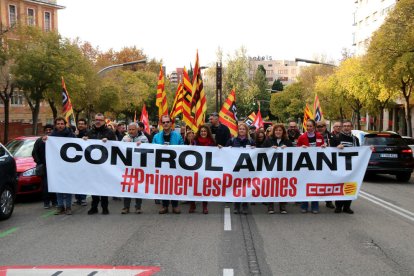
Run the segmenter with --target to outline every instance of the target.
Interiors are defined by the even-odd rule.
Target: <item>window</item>
[[[11,99],[11,105],[23,105],[23,92],[15,91],[13,94],[13,95]]]
[[[50,12],[45,12],[44,15],[44,29],[47,33],[48,32],[51,30],[51,16]]]
[[[268,64],[268,67],[272,67],[272,64]]]
[[[374,12],[372,18],[373,18],[373,22],[377,21],[377,19],[378,13],[376,12]]]
[[[35,24],[35,13],[34,9],[28,8],[27,11],[27,25],[32,26],[36,25]]]
[[[9,19],[10,27],[14,26],[17,22],[17,10],[15,5],[9,5]]]

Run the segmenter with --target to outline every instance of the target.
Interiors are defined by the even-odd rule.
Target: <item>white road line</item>
[[[360,191],[360,197],[361,197],[388,210],[397,214],[414,222],[414,213],[397,206],[393,204],[383,200],[372,195],[362,191]]]
[[[223,269],[223,276],[233,276],[234,274],[234,270],[232,269]]]
[[[233,230],[231,228],[231,221],[230,208],[226,207],[225,206],[224,213],[224,231],[229,231]],[[231,275],[233,275],[232,273]]]

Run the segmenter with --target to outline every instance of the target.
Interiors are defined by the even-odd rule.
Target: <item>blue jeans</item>
[[[56,193],[57,198],[57,202],[58,208],[64,208],[66,204],[66,208],[71,208],[72,204],[72,194],[60,193]]]
[[[312,201],[311,204],[311,211],[319,211],[319,202],[317,201]],[[309,204],[309,202],[302,202],[301,207],[301,209],[308,210]]]

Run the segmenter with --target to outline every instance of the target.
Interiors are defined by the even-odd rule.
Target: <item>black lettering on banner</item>
[[[206,152],[206,162],[205,169],[208,171],[223,171],[223,167],[215,166],[212,165],[212,152]]]
[[[247,153],[241,153],[233,170],[235,172],[240,171],[240,169],[247,169],[250,171],[255,171],[253,163],[251,159],[251,156]],[[246,164],[242,164],[244,163],[245,160],[246,162]]]
[[[279,171],[283,170],[283,153],[274,153],[270,162],[269,163],[269,159],[266,153],[259,153],[257,156],[257,171],[262,171],[263,167],[263,163],[266,168],[267,171],[272,171],[275,165],[277,159],[277,170]]]
[[[60,152],[61,159],[67,162],[74,163],[78,162],[82,159],[82,155],[76,155],[73,157],[72,158],[67,155],[67,152],[69,148],[73,148],[77,151],[82,151],[82,147],[78,144],[74,143],[67,143],[62,146]]]
[[[146,149],[140,148],[136,148],[135,147],[134,152],[137,152],[141,154],[140,162],[140,166],[143,167],[147,167],[147,153],[154,153],[154,149]]]
[[[119,157],[122,161],[125,166],[132,166],[132,148],[126,148],[126,156],[124,155],[118,147],[114,147],[114,145],[111,149],[111,165],[116,165],[117,163],[117,157]]]
[[[338,156],[339,155],[341,157],[345,157],[345,169],[348,170],[352,170],[352,157],[357,156],[359,156],[359,153],[357,152],[346,152],[348,153],[343,152],[339,152]]]
[[[292,171],[293,157],[293,153],[289,152],[287,153],[286,164],[286,171]]]
[[[296,165],[294,169],[295,171],[299,171],[302,168],[308,168],[308,170],[314,170],[314,167],[311,159],[309,155],[309,153],[305,152],[301,152],[298,159],[296,163]],[[303,162],[304,161],[306,162]]]
[[[202,165],[203,158],[202,157],[200,153],[195,151],[189,150],[187,151],[183,151],[180,155],[178,161],[179,161],[179,165],[184,169],[189,170],[195,170],[199,169]],[[193,156],[197,159],[196,160],[195,164],[191,166],[186,163],[186,157],[188,156]]]
[[[177,154],[175,151],[171,150],[163,149],[158,149],[160,150],[156,150],[156,158],[155,167],[156,167],[160,168],[162,163],[164,162],[169,163],[170,167],[175,169],[176,167],[175,158],[176,160]],[[163,154],[168,155],[170,155],[164,157]]]
[[[332,157],[330,161],[329,159],[324,152],[317,152],[317,170],[322,170],[323,161],[330,169],[331,170],[337,170],[337,156],[335,152],[332,152],[331,155]]]
[[[106,147],[102,145],[89,145],[85,150],[85,157],[86,161],[92,164],[102,164],[106,162],[108,158],[108,151]],[[93,159],[91,154],[93,150],[99,150],[101,153],[101,155],[99,159]]]

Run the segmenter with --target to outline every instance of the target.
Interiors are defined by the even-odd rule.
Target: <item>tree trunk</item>
[[[38,119],[40,108],[40,99],[36,99],[34,107],[32,110],[32,114],[33,128],[32,134],[35,135],[39,134],[38,133],[38,124],[37,126]]]
[[[53,120],[55,120],[57,117],[57,112],[58,114],[57,108],[54,101],[52,99],[48,99],[48,102],[50,107],[52,111],[53,116]]]
[[[9,87],[9,82],[7,82],[6,86],[2,94],[0,94],[0,98],[1,98],[4,104],[4,134],[3,141],[5,145],[8,141],[9,129],[10,101],[13,95],[14,90],[14,86],[12,83]]]
[[[383,113],[385,108],[383,107],[381,107],[381,110],[379,116],[379,122],[378,131],[382,131],[383,129]]]
[[[412,137],[411,120],[411,115],[409,101],[410,96],[404,96],[405,100],[405,115],[406,131],[405,135]]]

